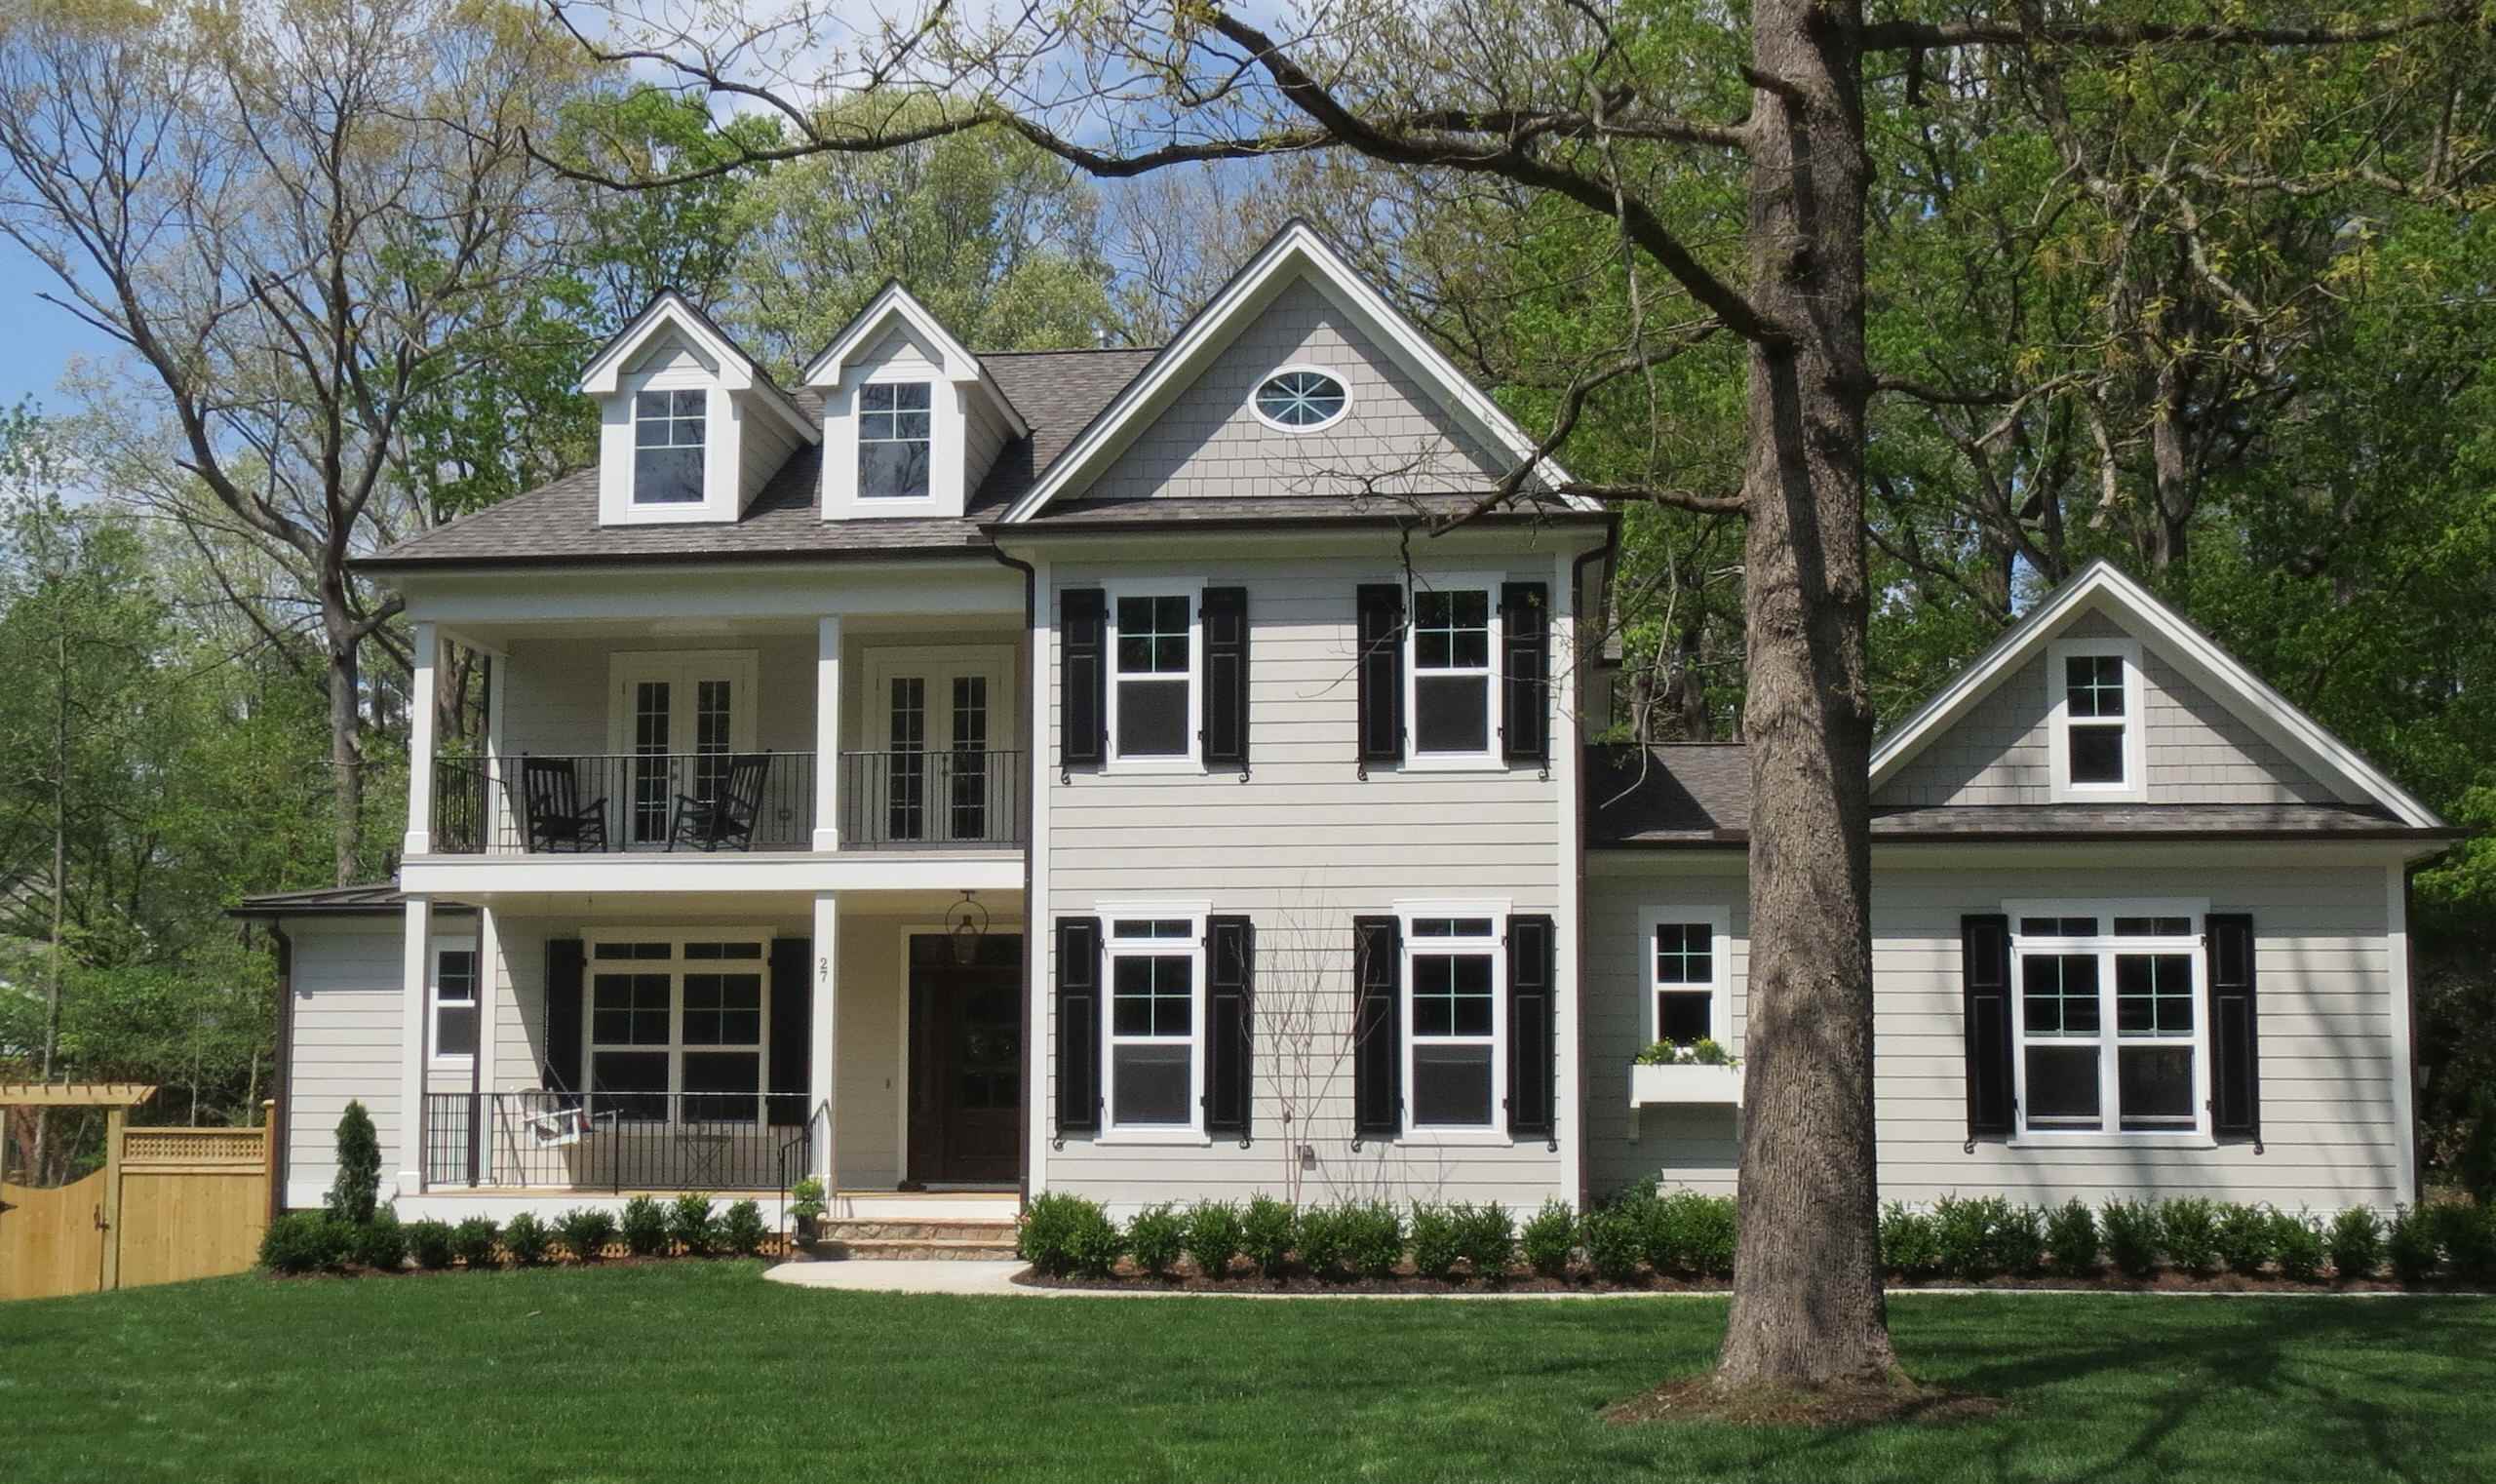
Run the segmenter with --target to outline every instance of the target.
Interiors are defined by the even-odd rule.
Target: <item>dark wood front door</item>
[[[1024,1089],[1021,935],[990,933],[979,941],[970,965],[956,964],[953,942],[942,934],[914,935],[909,942],[910,1082],[909,1179],[916,1184],[1013,1184],[1021,1174],[1020,1111]]]

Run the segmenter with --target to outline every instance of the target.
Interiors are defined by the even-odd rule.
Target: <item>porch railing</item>
[[[845,753],[840,757],[840,836],[842,848],[970,848],[1024,844],[1023,804],[1027,784],[1026,754],[1018,750],[895,750]]]
[[[425,1100],[425,1175],[428,1187],[522,1187],[583,1191],[777,1191],[785,1188],[790,1168],[801,1168],[824,1122],[804,1093],[565,1093],[524,1091],[495,1093],[427,1093]]]
[[[806,850],[813,839],[816,759],[812,753],[706,753],[683,754],[522,755],[493,761],[437,760],[431,847],[438,853],[602,853],[653,850]]]

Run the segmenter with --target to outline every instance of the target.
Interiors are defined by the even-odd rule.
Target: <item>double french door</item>
[[[732,757],[755,750],[755,657],[750,651],[622,653],[613,657],[609,748],[623,762],[623,798],[609,801],[620,813],[620,835],[631,844],[664,844],[669,839],[678,796],[711,801],[725,784]]]
[[[991,776],[1002,763],[994,751],[1011,735],[1010,650],[931,648],[880,650],[870,664],[868,695],[870,733],[876,743],[876,825],[881,838],[893,841],[944,842],[987,840],[1003,820],[997,818],[1003,778]]]

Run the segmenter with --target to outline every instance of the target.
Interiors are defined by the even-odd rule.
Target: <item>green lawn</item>
[[[1706,1365],[1725,1310],[1718,1300],[1485,1304],[899,1298],[800,1291],[760,1282],[752,1264],[283,1284],[251,1276],[80,1299],[0,1305],[0,1475],[17,1484],[58,1480],[758,1480],[1494,1479],[2320,1480],[2496,1478],[2496,1302],[1904,1296],[1892,1308],[1900,1348],[1920,1378],[2008,1399],[2008,1414],[1980,1424],[1826,1432],[1601,1424],[1597,1409],[1655,1381]]]

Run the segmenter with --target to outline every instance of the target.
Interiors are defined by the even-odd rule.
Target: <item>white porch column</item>
[[[435,695],[438,644],[436,625],[421,621],[412,625],[412,670],[410,698],[410,716],[408,793],[409,814],[403,844],[403,857],[430,854],[430,827],[433,804],[433,770],[435,752]]]
[[[838,1191],[836,1096],[838,1091],[836,1074],[838,1048],[838,902],[833,892],[818,893],[813,900],[812,942],[814,986],[810,1019],[809,1076],[809,1105],[823,1113],[821,1140],[814,1152],[814,1174],[822,1181],[829,1200]]]
[[[427,1065],[428,993],[430,974],[431,901],[424,895],[410,895],[406,901],[403,965],[403,1023],[396,1191],[402,1196],[423,1192],[424,1111],[425,1074]]]
[[[812,833],[812,849],[831,852],[839,848],[840,697],[841,684],[842,620],[838,614],[819,618],[816,709],[815,821]],[[819,900],[818,916],[826,909]]]
[[[475,1056],[476,1087],[489,1094],[497,1089],[495,1048],[499,998],[502,993],[502,954],[496,910],[482,906],[478,910],[478,960],[476,986],[478,1038]]]

